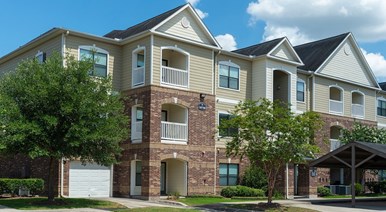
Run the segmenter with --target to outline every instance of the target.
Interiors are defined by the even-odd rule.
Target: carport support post
[[[352,196],[351,205],[354,209],[355,207],[355,174],[356,176],[355,167],[355,147],[356,146],[352,145],[351,154],[351,190]]]

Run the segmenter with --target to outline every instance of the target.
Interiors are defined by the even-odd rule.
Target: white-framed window
[[[220,186],[232,186],[237,185],[239,170],[239,165],[237,164],[232,164],[220,163],[219,166],[219,178],[220,178],[219,182]]]
[[[344,109],[343,97],[344,89],[339,86],[335,85],[331,85],[330,87],[329,85],[329,112],[334,114],[343,115]]]
[[[37,51],[39,52],[35,55],[35,57],[39,63],[44,63],[46,60],[46,53],[41,51]]]
[[[224,88],[235,90],[239,90],[240,78],[240,68],[241,67],[236,64],[229,61],[220,61],[219,64],[219,87]]]
[[[106,50],[93,46],[79,46],[79,60],[91,60],[93,63],[93,68],[94,69],[90,70],[90,75],[93,76],[102,77],[106,77],[108,73],[108,54],[109,54]]]
[[[135,164],[136,162],[135,166],[136,164],[135,168],[136,166],[135,173],[135,186],[142,186],[142,182],[141,178],[142,172],[142,161],[136,161]]]
[[[145,59],[146,51],[145,47],[139,47],[135,49],[132,54],[132,87],[134,87],[144,85],[145,77]]]
[[[356,90],[351,92],[351,113],[353,117],[360,118],[364,118],[365,114],[365,94],[362,92],[358,90]]]
[[[131,132],[131,137],[132,143],[141,143],[142,137],[142,132],[143,114],[143,109],[141,105],[136,105],[132,107],[132,112],[131,125],[132,123]]]
[[[229,137],[239,132],[237,128],[220,128],[219,131],[219,137]],[[221,126],[223,121],[228,120],[230,120],[232,117],[232,115],[228,113],[223,112],[219,112],[218,115],[218,121],[219,126]]]
[[[380,116],[386,117],[386,99],[384,98],[377,98],[377,115]]]
[[[297,82],[297,92],[296,97],[298,102],[305,102],[305,81],[301,79],[298,79]]]

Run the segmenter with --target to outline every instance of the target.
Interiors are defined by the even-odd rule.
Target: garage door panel
[[[110,193],[110,181],[111,183],[110,174],[110,167],[101,166],[97,164],[87,164],[84,167],[80,162],[76,161],[72,161],[70,164],[70,171],[69,176],[70,174],[69,195],[71,197],[108,197]]]

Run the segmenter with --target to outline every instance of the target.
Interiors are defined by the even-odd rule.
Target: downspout
[[[305,108],[312,111],[314,110],[314,96],[313,94],[315,89],[314,86],[314,72],[313,72],[309,70],[308,73],[312,74],[307,78],[307,82],[309,83],[307,87],[307,92],[309,104],[307,104],[305,105],[309,108]],[[312,86],[312,94],[311,94],[310,90],[311,84]],[[311,97],[312,96],[312,103],[311,101]],[[312,81],[310,80],[312,77]]]
[[[69,33],[69,31],[64,32],[66,33],[62,33],[61,40],[61,55],[63,59],[63,68],[66,64],[65,57],[66,39],[66,38]],[[64,184],[64,159],[62,156],[60,163],[61,161],[60,170],[61,175],[60,178],[60,197],[63,197],[64,195],[64,190],[63,192]]]
[[[289,182],[289,177],[288,170],[289,172],[288,163],[286,163],[286,199],[289,199],[289,188],[288,190]]]
[[[221,51],[219,51],[215,56],[213,50],[213,76],[212,74],[213,80],[213,90],[212,90],[215,97],[216,98],[216,64],[217,58],[221,53]],[[213,189],[214,195],[216,195],[217,179],[217,151],[216,142],[215,140],[214,151],[214,185]],[[215,103],[216,105],[216,102]]]

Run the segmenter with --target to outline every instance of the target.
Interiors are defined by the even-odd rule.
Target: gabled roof
[[[383,91],[386,91],[386,82],[380,82],[382,83],[378,83],[380,87]]]
[[[239,49],[232,51],[232,52],[248,56],[256,56],[265,55],[272,51],[283,39],[286,39],[283,37],[281,38],[279,38],[265,42],[247,47]]]
[[[328,38],[300,45],[293,47],[305,65],[298,68],[308,71],[309,70],[315,72],[328,58],[350,33],[346,33]]]
[[[146,31],[150,30],[162,22],[180,9],[186,5],[186,4],[177,7],[161,14],[152,18],[151,18],[133,26],[128,28],[125,30],[114,30],[104,35],[104,37],[113,38],[123,39],[140,33]]]

